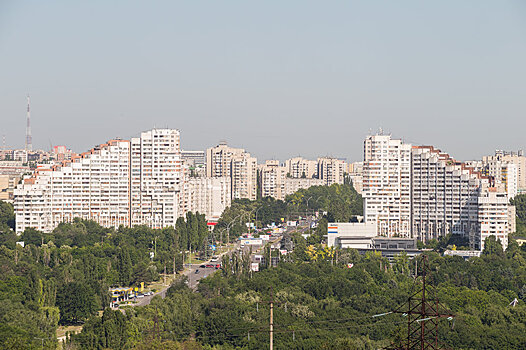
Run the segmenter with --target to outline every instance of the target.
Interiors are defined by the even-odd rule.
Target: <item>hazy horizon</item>
[[[26,94],[31,94],[33,147],[43,150],[62,143],[79,153],[115,137],[129,138],[153,127],[178,128],[181,132],[181,147],[188,150],[203,150],[225,139],[231,146],[244,148],[261,161],[274,158],[282,160],[299,155],[309,158],[330,155],[353,161],[362,160],[364,136],[379,128],[410,143],[432,145],[460,160],[476,159],[497,149],[514,150],[525,148],[526,67],[526,7],[522,1],[497,2],[479,1],[426,3],[403,1],[361,1],[334,3],[306,1],[251,3],[240,1],[202,3],[174,1],[147,3],[136,1],[105,2],[33,1],[3,1],[0,5],[0,54],[2,58],[0,106],[1,136],[5,134],[7,147],[23,148],[25,134]]]

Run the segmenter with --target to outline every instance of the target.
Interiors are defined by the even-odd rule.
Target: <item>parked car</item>
[[[221,264],[216,264],[215,267],[216,269],[220,269],[221,268]]]
[[[200,265],[200,268],[205,268],[207,267],[203,264],[204,265]]]
[[[196,269],[194,273],[197,274],[199,273],[199,269]]]
[[[208,264],[207,263],[206,268],[212,268],[215,266],[212,264]]]
[[[143,298],[144,296],[144,294],[137,294],[137,298]]]

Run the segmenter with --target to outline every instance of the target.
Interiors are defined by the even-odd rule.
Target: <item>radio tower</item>
[[[28,93],[27,98],[27,116],[26,135],[25,148],[26,152],[31,151],[32,151],[32,138],[31,134],[30,115],[30,98]]]

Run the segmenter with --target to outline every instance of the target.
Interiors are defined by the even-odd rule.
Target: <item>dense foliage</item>
[[[115,230],[101,227],[94,222],[77,219],[73,223],[61,224],[49,235],[29,228],[19,237],[15,235],[9,223],[12,217],[9,207],[1,203],[0,225],[9,225],[0,235],[0,347],[13,349],[40,348],[43,340],[46,349],[52,347],[56,342],[55,330],[59,324],[68,325],[82,324],[99,310],[108,307],[110,300],[109,287],[114,286],[131,286],[159,279],[159,272],[165,269],[169,274],[182,269],[183,256],[191,245],[193,252],[207,245],[208,231],[203,215],[190,213],[184,218],[179,219],[175,228],[155,230],[142,226]],[[17,245],[16,241],[23,241],[26,246]]]
[[[516,207],[516,214],[517,218],[516,223],[516,234],[519,235],[526,236],[526,194],[522,194],[516,196],[509,202]]]
[[[276,348],[303,349],[375,349],[395,343],[406,334],[407,319],[398,313],[375,318],[371,316],[390,311],[404,303],[422,277],[415,278],[415,261],[402,254],[391,263],[376,254],[361,256],[352,250],[335,252],[330,258],[311,259],[296,251],[292,262],[284,262],[275,268],[268,268],[257,273],[228,271],[211,276],[200,283],[198,293],[193,293],[180,281],[172,287],[164,300],[157,298],[147,307],[130,310],[115,329],[115,338],[122,344],[122,335],[127,334],[123,348],[154,348],[147,345],[169,340],[170,348],[178,349],[182,341],[192,339],[199,344],[192,343],[192,348],[213,349],[268,349],[269,300],[274,299],[274,340]],[[526,251],[512,243],[507,252],[503,252],[498,241],[485,242],[489,248],[481,257],[466,261],[458,257],[442,257],[435,253],[429,254],[429,282],[444,306],[455,314],[454,322],[445,319],[440,322],[439,337],[442,342],[455,349],[526,349]],[[72,343],[82,348],[101,348],[109,341],[107,333],[99,331],[104,325],[104,316],[89,321],[82,334],[73,338]],[[520,302],[514,307],[509,304],[515,297]],[[349,262],[355,265],[351,268],[346,267]],[[87,339],[92,339],[90,345],[86,346]]]

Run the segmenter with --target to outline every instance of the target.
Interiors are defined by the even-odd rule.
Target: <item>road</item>
[[[191,264],[189,269],[185,269],[184,274],[188,279],[188,285],[191,289],[196,290],[200,279],[204,278],[217,271],[219,269],[211,268],[201,268],[202,264]],[[213,264],[217,264],[220,262],[212,263]],[[204,263],[205,266],[208,263]]]

